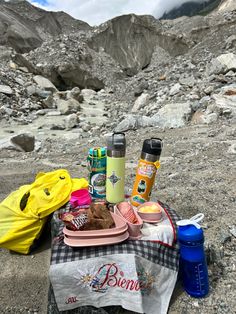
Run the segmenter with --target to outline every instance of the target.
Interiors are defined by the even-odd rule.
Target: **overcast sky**
[[[47,10],[58,11],[63,11],[68,13],[74,17],[81,20],[85,21],[91,25],[98,25],[116,16],[132,13],[139,14],[149,14],[154,15],[155,11],[155,17],[158,18],[166,11],[185,2],[188,2],[189,0],[30,0],[28,1],[34,4],[37,4]],[[203,2],[208,0],[191,0],[197,2]]]

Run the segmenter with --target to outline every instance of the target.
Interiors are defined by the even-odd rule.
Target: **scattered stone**
[[[0,93],[7,94],[8,95],[12,95],[13,94],[13,90],[11,89],[12,88],[6,85],[0,85]]]
[[[81,108],[81,107],[78,101],[72,98],[71,98],[67,100],[60,99],[56,99],[55,102],[55,104],[59,112],[60,110],[61,114],[67,115],[69,114],[78,112]]]
[[[233,47],[236,43],[236,35],[232,35],[228,37],[226,41],[226,49],[229,49]]]
[[[74,87],[72,90],[67,92],[67,99],[74,98],[76,100],[81,103],[82,101],[83,103],[84,98],[79,87]]]
[[[182,85],[188,86],[189,87],[193,87],[195,85],[196,81],[194,77],[192,76],[188,77],[183,77],[179,79],[179,83]]]
[[[87,123],[83,123],[82,126],[82,130],[85,132],[87,132],[91,130],[91,125]]]
[[[236,227],[234,224],[229,230],[232,235],[236,238]]]
[[[230,117],[232,114],[232,117],[236,118],[236,108],[235,104],[236,96],[229,96],[219,95],[213,94],[212,97],[215,101],[214,107],[215,105],[215,110],[221,115],[225,115]]]
[[[34,150],[35,140],[35,136],[29,133],[21,133],[16,135],[12,137],[11,137],[10,141],[16,146],[18,146],[22,151],[26,152],[30,152]]]
[[[56,92],[57,90],[57,89],[52,82],[48,79],[40,75],[37,75],[33,77],[34,82],[41,88],[47,91]]]
[[[223,243],[223,245],[228,241],[232,238],[231,237],[229,233],[225,230],[222,230],[220,234],[220,241],[222,245]]]
[[[229,147],[228,152],[230,154],[236,154],[236,143],[234,143]]]
[[[63,125],[58,125],[60,124],[55,125],[57,124],[53,124],[50,126],[50,130],[60,130],[58,131],[63,130],[65,130],[65,126]]]
[[[51,111],[47,111],[46,115],[49,116],[60,116],[61,114],[61,112],[57,110],[52,110],[54,111],[49,110]]]
[[[217,113],[216,113],[212,112],[214,113],[204,114],[202,117],[202,123],[209,124],[216,122],[218,120],[218,116]]]
[[[91,89],[82,89],[81,92],[82,97],[83,95],[84,100],[88,102],[93,98],[94,98],[94,95],[95,97],[97,93],[95,93],[97,92]]]
[[[178,83],[176,83],[170,90],[169,95],[172,96],[173,96],[179,93],[181,89],[181,85]]]
[[[149,100],[150,98],[149,94],[143,94],[137,98],[131,111],[132,113],[136,113],[137,112],[141,109],[145,107],[149,104]]]
[[[150,127],[148,126],[153,126],[153,119],[149,117],[144,116],[132,115],[128,115],[125,119],[121,121],[115,129],[116,132],[124,132],[130,130],[135,130],[141,128]]]
[[[78,117],[76,113],[75,113],[68,115],[65,119],[65,126],[66,130],[70,130],[76,126],[78,125]]]
[[[139,97],[144,91],[145,90],[149,89],[148,88],[148,82],[145,81],[141,83],[135,88],[134,92],[134,96],[136,97]]]
[[[204,89],[205,94],[209,95],[214,91],[214,87],[212,86],[208,86],[208,87]]]
[[[212,60],[210,64],[209,64],[207,68],[207,72],[209,75],[214,74],[224,74],[231,70],[236,71],[236,55],[232,53],[227,53],[229,54],[223,54]]]

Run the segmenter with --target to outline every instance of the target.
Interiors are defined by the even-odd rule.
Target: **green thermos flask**
[[[125,191],[124,193],[125,183],[125,160],[126,144],[125,133],[114,133],[107,138],[107,163],[106,186],[106,200],[110,203],[117,203],[123,201],[125,197]]]

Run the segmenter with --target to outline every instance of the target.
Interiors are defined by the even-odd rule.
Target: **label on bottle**
[[[156,166],[154,164],[150,164],[143,161],[140,161],[137,172],[138,175],[143,176],[150,178],[153,178],[151,177],[155,176],[156,172]]]
[[[155,177],[157,169],[155,163],[146,161],[141,159],[139,162],[136,174],[136,177],[132,193],[131,200],[132,205],[137,206],[141,205],[142,204],[147,201],[149,201],[153,184],[154,184]]]

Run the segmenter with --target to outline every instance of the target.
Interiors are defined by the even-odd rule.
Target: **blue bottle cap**
[[[203,240],[204,236],[203,237],[203,232],[202,228],[198,228],[195,226],[191,224],[187,225],[178,227],[178,240],[181,241],[190,242],[194,242]]]

